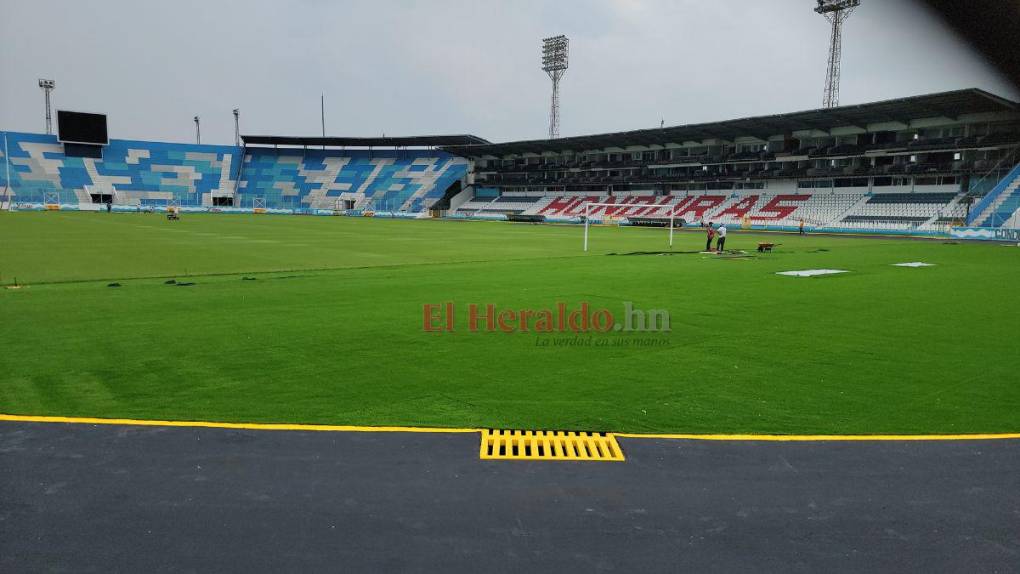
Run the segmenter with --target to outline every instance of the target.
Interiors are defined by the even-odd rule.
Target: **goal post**
[[[668,226],[669,230],[668,235],[668,244],[669,248],[673,248],[673,243],[675,223],[675,206],[671,204],[624,204],[612,203],[584,202],[584,245],[583,249],[586,253],[589,249],[589,232],[592,214],[597,212],[602,207],[604,213],[609,207],[620,211],[620,214],[615,214],[607,216],[620,219],[626,218],[625,212],[637,209],[647,209],[651,212],[668,209]]]

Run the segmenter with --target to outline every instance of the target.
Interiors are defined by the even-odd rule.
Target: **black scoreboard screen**
[[[107,145],[109,141],[107,127],[107,116],[103,114],[77,112],[57,110],[58,128],[58,138],[60,142],[99,145]]]

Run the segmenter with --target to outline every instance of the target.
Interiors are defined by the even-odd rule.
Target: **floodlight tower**
[[[542,59],[542,69],[546,71],[552,81],[552,91],[549,130],[549,139],[555,139],[559,137],[559,83],[568,67],[568,55],[569,41],[565,35],[554,36],[543,40]]]
[[[234,108],[233,112],[235,127],[235,146],[240,147],[239,124],[239,108]]]
[[[193,119],[196,129],[196,143],[201,145],[200,126],[200,117],[196,114]]]
[[[51,79],[39,79],[38,82],[39,87],[43,89],[45,97],[45,110],[46,132],[47,135],[52,134],[52,124],[51,101],[51,92],[55,87],[55,81]]]
[[[862,0],[817,0],[817,5],[814,11],[824,16],[831,25],[831,32],[825,88],[823,99],[823,108],[829,108],[838,106],[839,94],[842,29],[843,23],[860,4]]]

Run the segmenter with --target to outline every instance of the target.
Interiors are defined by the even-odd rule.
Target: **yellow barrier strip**
[[[279,430],[333,432],[399,432],[422,433],[482,433],[484,429],[470,428],[336,425],[314,424],[267,423],[243,423],[196,421],[182,421],[22,415],[0,414],[0,421],[142,426],[190,427],[257,430]],[[733,441],[807,442],[816,441],[943,441],[1020,439],[1020,433],[931,434],[867,435],[795,435],[733,434],[607,433],[602,445],[612,454],[615,449],[607,444],[609,438]],[[548,439],[549,450],[573,459],[581,458],[580,442],[600,441],[597,437],[562,432],[543,435]],[[502,441],[509,451],[513,443],[521,444],[528,440],[534,449],[539,441],[533,433],[531,437],[509,435],[504,437],[494,434],[488,437],[495,442],[496,449]],[[567,439],[558,441],[552,438],[557,434]],[[564,442],[567,446],[566,453],[561,450]]]
[[[941,441],[1020,439],[1020,433],[949,434],[888,435],[778,435],[756,434],[654,434],[612,433],[618,438],[653,439],[701,440],[712,441],[763,441],[786,442],[835,441]]]
[[[243,423],[192,421],[173,421],[130,419],[117,419],[76,417],[16,415],[0,414],[0,421],[40,422],[47,423],[93,424],[116,425],[219,428],[228,429],[309,431],[332,432],[400,432],[423,433],[479,433],[481,429],[459,428],[384,426],[333,425],[313,424],[257,423]]]

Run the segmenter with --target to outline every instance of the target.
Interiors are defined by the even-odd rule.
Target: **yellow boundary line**
[[[947,441],[1020,439],[1020,433],[935,434],[899,435],[780,435],[754,434],[648,434],[614,433],[617,438],[638,438],[717,441],[765,441],[778,442],[861,441]]]
[[[196,421],[177,421],[134,419],[22,415],[0,414],[0,421],[23,422],[169,427],[188,427],[280,431],[349,432],[464,433],[481,433],[486,429],[476,428],[414,427],[271,423],[243,423]],[[721,441],[817,442],[826,441],[941,441],[1020,439],[1020,433],[933,434],[899,435],[781,435],[755,434],[680,434],[606,433],[616,438]]]
[[[0,414],[0,421],[9,421],[78,424],[94,424],[140,426],[191,427],[278,431],[282,430],[297,431],[341,432],[401,432],[424,433],[463,433],[480,432],[480,429],[388,426],[327,425],[319,424],[257,423],[243,423],[192,421],[173,421],[130,419],[115,419],[80,417],[41,416]]]

